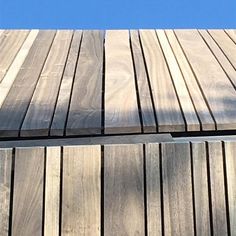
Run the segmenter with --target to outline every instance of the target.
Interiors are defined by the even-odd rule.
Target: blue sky
[[[113,0],[33,0],[0,0],[0,28],[74,28],[87,29],[140,28],[236,28],[236,0],[145,0],[121,0],[117,1]]]

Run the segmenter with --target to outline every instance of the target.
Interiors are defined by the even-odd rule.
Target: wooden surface
[[[47,31],[43,30],[1,30],[0,38],[0,138],[26,137],[73,136],[112,134],[175,132],[236,130],[236,61],[235,57],[236,49],[236,36],[235,29],[227,30],[109,30],[105,31],[93,30],[51,30]]]
[[[92,145],[83,146],[49,147],[41,147],[0,149],[0,161],[1,165],[0,180],[0,217],[1,235],[19,235],[29,236],[34,235],[58,235],[58,231],[63,235],[131,235],[225,235],[235,235],[235,164],[236,148],[235,141],[227,141],[222,140],[205,142],[194,141],[142,144]]]

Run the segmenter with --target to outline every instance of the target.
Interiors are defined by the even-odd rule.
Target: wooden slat
[[[66,30],[62,30],[57,32],[46,62],[45,64],[37,85],[26,115],[21,129],[20,136],[47,136],[49,132],[49,128],[53,117],[54,110],[60,84],[70,45],[72,37],[72,31]]]
[[[171,75],[180,103],[185,119],[187,127],[187,131],[196,131],[200,130],[200,125],[190,96],[187,88],[184,81],[183,75],[176,60],[169,43],[163,30],[156,30],[157,35],[159,39],[160,43],[170,71]]]
[[[162,143],[162,168],[163,190],[164,212],[164,230],[165,235],[194,235],[193,216],[193,201],[192,194],[191,171],[190,146],[189,143]]]
[[[225,30],[226,32],[229,36],[234,42],[236,45],[236,30],[234,29],[228,29],[230,30]]]
[[[80,41],[81,41],[82,31],[77,29],[74,33],[69,53],[64,72],[57,101],[56,107],[52,123],[50,131],[50,135],[55,136],[61,136],[64,134],[64,130],[68,112],[73,82],[75,72],[77,63],[77,59],[79,55]]]
[[[155,132],[156,130],[156,124],[151,96],[150,90],[149,88],[148,79],[146,71],[143,57],[139,38],[139,34],[137,30],[131,30],[130,34],[131,40],[132,49],[134,64],[137,81],[139,97],[140,101],[142,119],[143,125],[143,129],[144,133],[147,132]]]
[[[221,236],[228,235],[227,226],[226,209],[225,194],[224,177],[223,162],[222,143],[218,141],[214,142],[208,142],[208,152],[209,164],[210,180],[211,202],[212,217],[213,231],[213,235],[217,235]]]
[[[212,38],[206,30],[201,30],[199,31],[201,35],[204,39],[208,46],[212,51],[215,56],[221,65],[223,69],[230,79],[236,88],[236,71],[231,64],[224,54],[213,39]]]
[[[0,110],[0,137],[17,137],[22,123],[33,94],[35,88],[41,71],[47,56],[55,34],[55,31],[40,31],[37,36],[17,76]]]
[[[63,154],[63,179],[62,202],[62,235],[76,236],[79,235],[89,235],[93,236],[100,235],[101,225],[100,227],[101,218],[100,214],[101,210],[100,208],[101,190],[101,181],[100,177],[101,173],[101,151],[99,146],[81,146],[79,147],[65,147]]]
[[[200,120],[201,128],[203,130],[214,130],[215,128],[215,124],[210,113],[206,103],[199,87],[193,73],[183,52],[172,30],[165,30],[166,34],[176,58],[177,61],[183,74],[184,78],[192,99],[197,112],[198,116]]]
[[[101,134],[102,126],[101,128],[102,106],[102,80],[103,58],[103,48],[104,32],[96,30],[92,31],[84,31],[83,34],[80,52],[74,83],[68,119],[66,130],[66,134],[70,135],[91,134]]]
[[[13,219],[12,226],[12,235],[17,235],[22,236],[29,235],[40,236],[42,235],[43,209],[43,191],[44,169],[44,148],[27,148],[25,149],[16,149],[15,160],[15,166],[13,198],[13,211],[12,215]]]
[[[235,44],[223,30],[210,30],[208,31],[217,43],[221,48],[234,67],[235,71],[236,69],[236,48]]]
[[[163,54],[154,30],[141,30],[140,33],[141,41],[144,52],[144,55],[150,80],[153,97],[154,101],[156,116],[157,116],[158,130],[160,132],[181,131],[185,131],[185,125],[177,98],[171,79],[166,62],[165,62]]]
[[[48,147],[46,153],[46,170],[45,191],[45,203],[44,224],[44,235],[46,236],[59,235],[59,221],[60,199],[60,147]]]
[[[162,235],[162,225],[161,202],[161,183],[160,179],[161,175],[160,170],[160,165],[159,144],[155,143],[156,144],[147,144],[146,147],[146,188],[147,210],[147,229],[148,235],[152,236],[157,235]]]
[[[133,67],[129,41],[129,32],[126,30],[119,30],[113,31],[110,30],[106,31],[105,46],[105,133],[133,133],[140,132],[141,128],[138,110],[137,99],[135,85],[134,69]]]
[[[175,30],[177,36],[190,63],[209,105],[213,114],[218,130],[235,129],[236,127],[236,109],[235,105],[236,99],[236,94],[234,89],[232,85],[221,67],[199,34],[196,30]]]
[[[8,236],[9,226],[10,205],[10,195],[11,181],[12,161],[12,150],[10,149],[0,149],[0,228],[1,236]]]
[[[194,194],[195,212],[196,234],[197,235],[211,235],[210,217],[209,204],[208,184],[207,167],[206,150],[205,143],[203,142],[193,142],[192,145],[192,154],[193,176]]]
[[[113,145],[113,146],[104,146],[104,235],[144,235],[144,203],[143,162],[143,150],[142,145]]]
[[[0,85],[0,109],[2,105],[2,104],[6,97],[18,73],[30,49],[38,33],[38,30],[32,30],[29,34],[21,48],[10,67],[4,77]]]
[[[0,49],[0,84],[2,80],[7,71],[14,59],[14,58],[20,49],[26,38],[29,33],[29,31],[27,30],[12,30],[8,31],[5,31],[4,34],[4,38],[5,39],[1,40]]]
[[[228,141],[224,143],[225,147],[225,157],[226,169],[227,183],[228,195],[229,213],[230,229],[231,235],[236,235],[236,184],[235,186],[236,180],[236,142]]]

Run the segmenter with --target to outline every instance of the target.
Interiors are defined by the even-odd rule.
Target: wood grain
[[[224,177],[223,161],[222,144],[220,141],[216,142],[207,142],[208,148],[208,154],[209,162],[210,170],[209,168],[210,176],[210,183],[211,199],[212,217],[213,231],[213,235],[217,235],[221,236],[228,235],[227,225],[226,210],[225,194]]]
[[[73,81],[76,69],[77,61],[79,54],[80,44],[81,40],[82,32],[81,30],[76,30],[73,35],[73,39],[72,40],[68,57],[65,67],[58,97],[51,127],[50,131],[50,135],[53,136],[62,136],[64,133],[65,126],[68,112],[69,108],[69,104],[71,96],[72,87],[73,85]]]
[[[188,142],[182,143],[162,143],[162,169],[163,189],[164,211],[164,230],[165,235],[194,235],[193,216],[193,203],[192,192],[191,169],[190,146]]]
[[[10,206],[10,195],[11,181],[12,161],[12,149],[0,149],[0,228],[1,236],[8,236],[9,226]]]
[[[196,76],[203,93],[206,98],[213,115],[216,122],[217,129],[219,130],[236,129],[235,115],[236,117],[236,108],[234,104],[236,103],[236,94],[234,89],[228,78],[223,70],[220,66],[218,62],[212,54],[208,47],[203,40],[200,35],[196,30],[176,30],[175,32],[179,40]]]
[[[74,82],[67,125],[66,130],[66,134],[68,135],[101,134],[102,126],[101,128],[102,120],[102,80],[103,58],[103,50],[104,32],[96,30],[92,31],[83,31],[83,35],[78,63],[76,72]]]
[[[50,125],[52,120],[57,97],[60,84],[64,69],[72,37],[72,31],[68,30],[61,30],[57,32],[57,33],[42,71],[38,82],[32,98],[28,109],[23,123],[20,134],[22,136],[47,136],[49,132]]]
[[[100,223],[101,221],[100,217],[101,208],[100,210],[101,187],[100,185],[101,181],[100,177],[101,173],[101,153],[100,146],[82,146],[78,147],[65,147],[63,153],[63,179],[62,202],[62,235],[76,236],[79,235],[93,236],[100,235]]]
[[[59,235],[59,220],[60,198],[60,168],[61,170],[60,161],[60,154],[61,156],[60,150],[61,152],[60,147],[48,147],[46,150],[46,166],[45,189],[45,203],[44,210],[45,208],[44,217],[44,235],[46,236]]]
[[[162,235],[162,219],[161,208],[162,210],[161,201],[161,182],[160,177],[161,179],[160,166],[160,146],[157,142],[153,144],[146,144],[146,179],[146,188],[147,210],[147,229],[148,235],[152,236],[157,235]]]
[[[42,235],[43,203],[43,191],[44,169],[44,148],[23,148],[21,149],[16,149],[15,160],[14,186],[13,203],[13,210],[12,235],[23,236],[29,235],[40,236]]]
[[[155,108],[155,112],[157,117],[158,132],[185,131],[185,124],[182,115],[181,110],[171,79],[166,62],[165,62],[163,54],[155,32],[154,30],[141,30],[140,33],[141,41],[143,49],[149,77],[153,96]]]
[[[210,217],[209,200],[209,195],[207,170],[207,166],[206,147],[204,142],[193,142],[191,146],[192,148],[192,156],[193,176],[194,194],[195,212],[196,234],[197,235],[211,235]]]
[[[183,113],[186,123],[187,127],[187,131],[196,131],[200,130],[200,125],[192,101],[184,80],[183,75],[176,60],[174,55],[164,31],[162,30],[156,30],[157,35],[165,57],[166,61],[168,65],[173,82]]]
[[[143,150],[142,145],[112,145],[104,147],[104,235],[112,236],[113,235],[144,235],[144,200],[143,165]]]
[[[234,29],[227,29],[229,30],[225,30],[225,31],[234,42],[236,45],[236,30]]]
[[[16,77],[14,82],[3,104],[0,111],[0,137],[17,137],[19,133],[21,126],[29,105],[35,88],[42,69],[47,56],[55,34],[55,31],[40,31],[37,36],[32,46],[29,51],[27,56],[19,72]]]
[[[236,179],[236,142],[234,141],[227,141],[224,143],[225,147],[225,157],[226,169],[227,185],[228,195],[229,215],[230,229],[231,235],[236,235],[236,185],[235,187]]]
[[[140,102],[142,119],[143,124],[143,129],[144,133],[149,132],[156,132],[156,124],[153,107],[150,90],[149,88],[148,79],[146,71],[140,42],[139,38],[139,34],[137,30],[131,30],[130,32],[130,36],[132,49],[134,64],[137,82],[139,98]]]
[[[115,31],[110,30],[106,31],[105,44],[105,111],[105,134],[116,133],[134,133],[141,132],[141,126],[139,116],[136,92],[135,83],[134,70],[132,62],[132,58],[130,48],[129,38],[129,34],[128,30],[117,30]]]

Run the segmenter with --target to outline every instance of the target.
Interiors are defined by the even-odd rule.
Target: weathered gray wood
[[[229,30],[225,30],[225,31],[234,42],[236,45],[236,30],[234,29],[227,29]]]
[[[1,39],[0,50],[0,84],[4,76],[9,68],[20,48],[24,42],[29,32],[28,30],[7,30],[4,32],[4,36],[2,40]]]
[[[24,149],[16,149],[15,160],[15,166],[13,198],[13,209],[12,236],[24,236],[29,235],[40,236],[42,235],[43,205],[43,190],[44,168],[44,148],[26,148]]]
[[[100,210],[101,202],[101,181],[100,177],[101,173],[101,153],[100,146],[83,146],[81,147],[65,147],[63,154],[63,167],[62,212],[62,235],[75,236],[80,235],[93,236],[100,235],[100,230],[101,228],[100,223],[101,221],[100,216],[101,208]]]
[[[141,126],[139,117],[135,83],[134,70],[132,62],[132,58],[130,48],[129,38],[129,34],[128,30],[117,30],[115,31],[110,30],[106,31],[105,46],[105,134],[114,133],[134,133],[141,132]]]
[[[217,128],[219,130],[236,129],[236,105],[235,107],[236,99],[236,95],[235,90],[229,80],[225,73],[201,37],[199,33],[195,30],[176,30],[175,32],[179,40],[196,76],[203,93],[206,98],[213,115],[216,122]]]
[[[0,228],[1,236],[8,236],[9,226],[10,205],[10,195],[11,181],[12,161],[12,149],[0,149]]]
[[[46,58],[55,33],[55,31],[40,31],[37,36],[17,76],[0,110],[0,137],[17,137],[22,123],[35,88],[41,71]]]
[[[229,211],[229,215],[230,227],[231,235],[236,235],[236,184],[235,186],[236,180],[236,141],[227,141],[224,143],[225,147],[225,155],[226,171],[227,181],[228,197]]]
[[[193,176],[194,194],[195,212],[196,234],[197,235],[211,235],[210,217],[209,202],[208,176],[207,175],[207,166],[206,147],[204,142],[193,142],[191,146],[192,146],[192,154]]]
[[[143,124],[143,129],[144,133],[147,132],[156,132],[156,124],[151,96],[150,90],[149,88],[148,79],[146,71],[143,57],[139,38],[139,34],[137,30],[131,30],[130,32],[131,42],[133,57],[136,76],[138,88],[139,98],[140,100],[141,112]]]
[[[35,90],[25,117],[20,133],[21,136],[47,136],[49,132],[50,125],[52,120],[56,101],[60,84],[64,69],[64,65],[66,61],[72,37],[72,31],[66,30],[58,31],[56,35],[50,51],[41,74]]]
[[[160,132],[181,131],[185,131],[185,124],[182,115],[181,110],[171,79],[166,62],[156,35],[155,30],[141,30],[140,33],[141,41],[144,52],[144,56],[145,58],[152,91],[157,119],[158,131]]]
[[[61,167],[60,164],[61,160],[60,159],[61,151],[60,147],[48,147],[46,150],[46,165],[45,188],[45,203],[44,210],[45,208],[44,215],[44,235],[46,236],[59,235],[59,221],[60,199],[60,171]]]
[[[194,235],[193,214],[192,182],[191,181],[191,168],[190,147],[190,143],[163,143],[162,146],[162,169],[163,189],[164,211],[164,230],[165,235]]]
[[[110,236],[115,235],[144,235],[144,204],[143,161],[143,150],[142,145],[112,145],[104,147],[104,235]]]
[[[68,119],[66,130],[66,135],[97,134],[101,134],[102,126],[101,128],[102,120],[101,122],[102,114],[102,84],[103,54],[103,50],[104,32],[96,30],[92,31],[83,31],[83,34],[80,52],[74,83]]]
[[[207,143],[208,147],[209,167],[210,165],[209,173],[210,171],[210,181],[211,201],[212,215],[213,231],[213,235],[217,235],[221,236],[228,235],[227,225],[226,210],[225,192],[224,179],[223,158],[222,147],[222,143],[218,141],[214,142],[209,142]]]
[[[161,202],[161,184],[160,179],[161,175],[160,170],[160,161],[159,148],[160,144],[156,143],[154,144],[147,144],[146,147],[146,188],[147,210],[147,229],[148,235],[152,236],[158,235],[162,235],[162,225]]]
[[[66,63],[65,68],[62,79],[59,93],[56,106],[54,115],[50,131],[50,135],[53,136],[62,136],[64,133],[65,125],[69,108],[69,104],[71,95],[72,88],[74,76],[76,70],[77,60],[79,55],[79,51],[82,33],[82,31],[77,29],[74,33],[70,48],[69,54]]]

